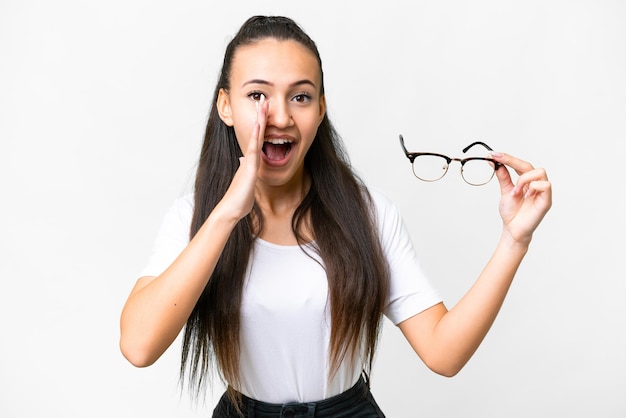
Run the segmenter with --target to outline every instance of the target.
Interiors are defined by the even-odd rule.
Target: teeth
[[[284,139],[276,138],[272,138],[270,139],[266,139],[265,142],[268,142],[276,145],[280,145],[288,143],[291,143],[292,141]]]

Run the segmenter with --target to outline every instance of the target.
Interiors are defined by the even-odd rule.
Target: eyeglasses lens
[[[483,185],[490,181],[494,174],[494,166],[490,161],[482,159],[473,159],[465,162],[465,163],[462,167],[462,176],[466,182],[472,185]]]
[[[424,181],[434,181],[438,180],[444,176],[449,168],[446,159],[438,156],[424,155],[420,155],[413,161],[413,172],[416,177]]]

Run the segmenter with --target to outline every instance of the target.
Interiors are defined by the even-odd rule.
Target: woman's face
[[[302,45],[294,41],[280,41],[273,38],[267,38],[249,45],[238,48],[233,57],[229,92],[221,91],[218,100],[218,110],[223,121],[229,126],[233,126],[241,149],[245,152],[253,129],[257,112],[257,104],[262,98],[269,102],[269,107],[265,132],[261,166],[259,172],[259,181],[269,186],[279,186],[291,184],[301,184],[303,177],[304,158],[312,143],[325,113],[325,100],[321,93],[321,75],[320,68],[315,56]]]

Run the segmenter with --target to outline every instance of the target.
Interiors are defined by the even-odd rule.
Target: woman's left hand
[[[501,190],[501,197],[499,209],[504,226],[504,230],[514,242],[524,245],[529,245],[533,233],[552,205],[552,189],[545,170],[541,168],[535,168],[527,162],[507,154],[494,152],[490,157],[504,165],[496,170],[496,175],[499,181]],[[507,167],[513,168],[519,176],[515,185],[512,180]]]

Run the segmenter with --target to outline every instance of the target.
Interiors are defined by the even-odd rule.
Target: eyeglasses
[[[409,152],[405,146],[403,136],[399,135],[400,143],[407,157],[411,162],[414,175],[420,180],[428,182],[433,182],[442,178],[448,172],[449,164],[453,161],[457,161],[461,163],[461,175],[465,182],[474,186],[480,186],[489,182],[493,178],[495,171],[503,165],[497,162],[493,159],[480,157],[456,158],[451,158],[442,154],[426,152]],[[491,152],[493,150],[488,145],[480,141],[476,141],[462,150],[464,154],[473,147],[479,145],[484,147]]]

